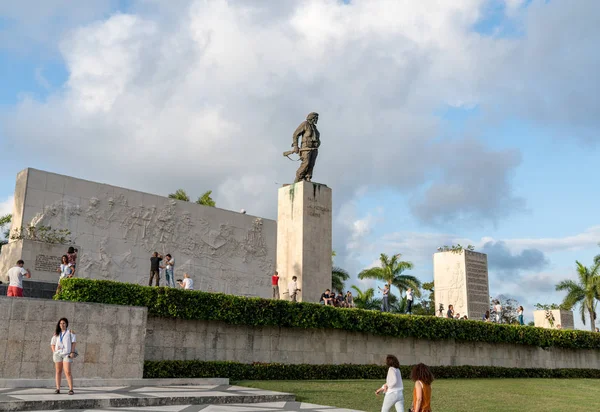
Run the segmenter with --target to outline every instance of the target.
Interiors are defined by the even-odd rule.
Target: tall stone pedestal
[[[321,184],[303,181],[280,188],[278,192],[277,251],[277,267],[280,277],[280,291],[282,299],[289,299],[288,290],[288,283],[293,276],[297,276],[298,287],[302,290],[297,297],[298,301],[313,302],[318,302],[324,290],[331,287],[332,256],[332,193],[331,189]]]
[[[485,311],[489,309],[489,289],[487,263],[487,255],[482,253],[465,250],[458,253],[450,251],[434,253],[434,289],[436,316],[440,316],[439,309],[441,303],[444,309],[442,314],[445,318],[449,305],[453,305],[455,314],[459,313],[462,318],[465,314],[470,319],[481,319]]]

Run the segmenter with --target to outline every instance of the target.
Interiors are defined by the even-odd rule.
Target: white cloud
[[[547,253],[563,251],[569,251],[578,250],[595,247],[600,241],[600,226],[593,226],[580,233],[559,238],[537,238],[507,239],[503,241],[512,249],[516,251],[520,251],[526,249],[537,249]],[[488,241],[493,241],[493,238],[484,238]]]
[[[272,9],[258,3],[221,1],[196,1],[170,11],[164,18],[139,6],[137,14],[117,14],[70,31],[63,37],[60,49],[70,74],[65,87],[42,102],[27,99],[1,117],[9,140],[36,147],[31,159],[58,155],[67,147],[78,147],[78,154],[65,173],[78,174],[85,169],[85,177],[154,192],[166,187],[185,187],[189,193],[212,187],[218,192],[217,204],[225,206],[245,204],[248,195],[239,189],[224,193],[231,182],[246,185],[250,175],[255,182],[286,182],[292,179],[296,165],[280,156],[291,145],[291,133],[310,111],[320,111],[323,143],[314,178],[334,188],[336,205],[350,198],[356,187],[376,184],[414,192],[432,177],[428,172],[441,169],[442,174],[456,166],[445,160],[443,147],[434,140],[439,126],[434,111],[442,105],[460,101],[467,105],[478,103],[477,81],[486,67],[506,52],[505,41],[482,37],[470,30],[480,15],[481,1],[445,2],[433,8],[421,2],[355,1],[347,5],[337,1],[291,1]],[[497,219],[497,213],[486,214],[484,209],[499,207],[510,211],[511,195],[505,179],[514,162],[506,162],[479,175],[492,181],[479,191],[487,204],[472,198],[456,199],[451,210],[455,216],[463,212],[485,219]],[[256,213],[274,217],[276,189],[267,184],[260,189]],[[424,219],[436,219],[450,212],[430,207]],[[461,190],[470,182],[459,174],[451,183]],[[505,154],[484,149],[490,162]],[[493,189],[497,181],[504,186],[500,191]]]
[[[4,201],[0,202],[0,216],[3,216],[7,214],[11,214],[13,211],[14,196],[11,195],[6,199]]]
[[[70,74],[67,83],[43,101],[24,99],[16,107],[0,111],[0,122],[6,142],[27,147],[30,162],[60,157],[67,149],[78,153],[55,171],[165,195],[182,186],[192,195],[212,188],[219,206],[275,218],[277,185],[291,181],[297,166],[280,155],[291,146],[291,133],[310,111],[319,111],[322,142],[314,180],[328,184],[334,192],[334,241],[341,256],[353,240],[362,254],[349,256],[349,260],[370,262],[384,247],[363,241],[376,222],[377,212],[371,218],[356,213],[356,201],[367,188],[397,190],[411,199],[412,212],[424,223],[456,221],[497,221],[525,207],[512,188],[511,175],[522,159],[518,150],[490,148],[475,137],[438,140],[443,131],[436,111],[447,106],[474,107],[490,117],[512,115],[542,123],[573,128],[574,133],[597,125],[596,103],[598,62],[593,53],[598,2],[582,1],[575,7],[565,2],[536,2],[530,7],[516,7],[519,1],[509,1],[510,17],[525,28],[522,38],[486,37],[472,31],[487,6],[483,0],[437,2],[382,0],[354,0],[347,5],[335,0],[302,0],[281,2],[189,1],[174,5],[148,0],[133,2],[130,13],[105,16],[107,1],[94,9],[70,11],[65,1],[55,0],[51,7],[37,10],[32,22],[22,25],[35,41],[56,12],[68,15],[68,31],[61,30],[60,52]],[[456,235],[405,233],[388,241],[390,252],[401,250],[418,259],[427,259],[439,244],[462,242]],[[15,2],[3,12],[18,21],[25,19],[27,4],[18,10]],[[58,43],[55,31],[46,41]],[[486,117],[480,127],[495,125]]]

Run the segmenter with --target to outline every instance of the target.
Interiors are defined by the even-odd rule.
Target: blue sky
[[[0,6],[0,149],[7,154],[0,180],[0,212],[9,210],[15,175],[27,166],[162,194],[181,186],[192,192],[213,189],[219,206],[275,218],[275,186],[293,172],[294,165],[271,156],[288,146],[288,135],[309,111],[319,110],[324,145],[316,177],[334,189],[334,248],[337,252],[336,263],[354,274],[377,260],[379,253],[401,253],[416,264],[415,273],[424,280],[432,279],[431,255],[440,242],[472,242],[480,251],[489,248],[491,293],[518,297],[530,312],[535,302],[559,302],[562,296],[551,289],[558,280],[573,277],[576,258],[588,265],[600,249],[599,193],[596,188],[600,127],[597,117],[600,66],[595,49],[600,32],[593,18],[600,11],[596,2],[583,1],[574,6],[544,1],[467,1],[427,9],[427,3],[339,2],[294,1],[264,10],[259,3],[182,1],[171,8],[149,0],[116,1],[105,0],[73,7],[63,0],[52,0],[42,9],[29,2]],[[171,167],[150,167],[153,158]]]

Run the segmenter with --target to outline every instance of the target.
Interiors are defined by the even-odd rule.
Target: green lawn
[[[493,379],[451,380],[435,380],[432,386],[432,410],[436,412],[465,412],[472,411],[495,412],[525,412],[600,411],[600,380],[582,379]],[[236,385],[294,393],[299,401],[366,411],[380,411],[383,397],[375,397],[374,392],[384,381],[366,380],[341,380],[339,381],[238,381]],[[413,383],[405,378],[404,382],[405,412],[411,404]]]

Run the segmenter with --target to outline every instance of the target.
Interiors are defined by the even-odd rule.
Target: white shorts
[[[69,355],[61,353],[63,352],[57,351],[53,353],[53,361],[56,363],[66,362],[71,363],[73,362],[73,359],[67,356]]]

